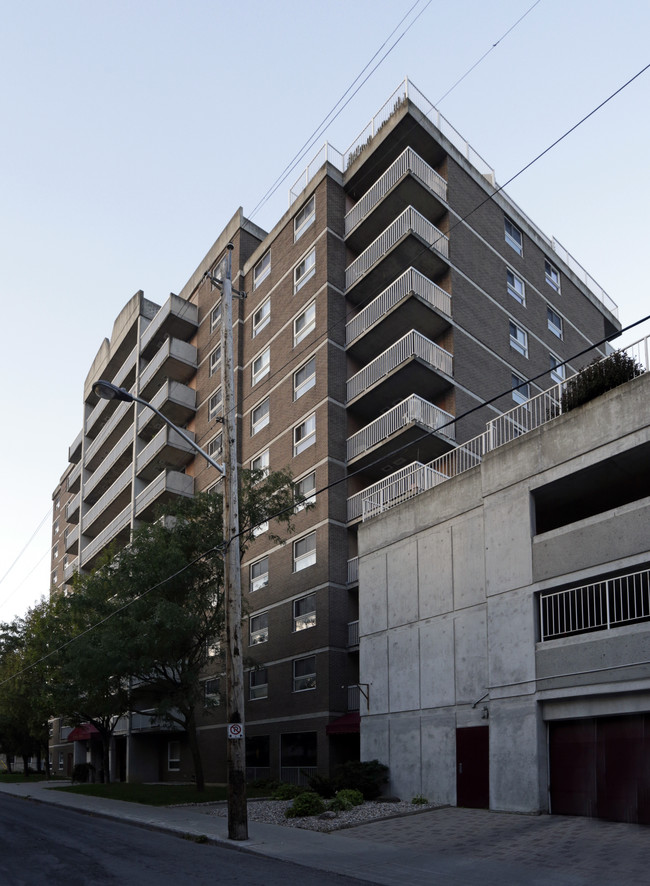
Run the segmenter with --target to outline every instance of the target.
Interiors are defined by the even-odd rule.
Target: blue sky
[[[456,0],[446,3],[423,0],[330,0],[326,3],[243,0],[238,4],[200,0],[114,0],[110,3],[26,1],[6,7],[0,32],[0,282],[3,310],[1,362],[3,410],[0,575],[0,620],[22,613],[49,588],[50,520],[46,521],[11,571],[3,577],[51,507],[51,494],[66,466],[67,450],[80,429],[83,382],[98,348],[124,303],[139,289],[157,303],[179,291],[223,227],[240,205],[248,215],[404,16],[406,20],[385,46],[386,50],[420,12],[420,16],[253,221],[269,230],[287,206],[288,187],[325,139],[343,151],[406,75],[434,104],[494,44],[485,59],[439,105],[441,111],[496,171],[497,182],[504,182],[649,62],[650,5],[640,0],[541,0],[508,35],[499,40],[535,0]],[[619,304],[624,325],[650,312],[646,278],[650,178],[649,70],[506,189],[547,235],[555,235]]]

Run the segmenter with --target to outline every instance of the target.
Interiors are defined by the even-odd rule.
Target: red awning
[[[326,734],[330,735],[337,734],[352,734],[360,732],[360,714],[357,712],[350,712],[338,718],[326,726]]]
[[[68,741],[76,741],[87,740],[99,737],[99,731],[92,724],[83,724],[83,725],[75,727],[68,736]]]

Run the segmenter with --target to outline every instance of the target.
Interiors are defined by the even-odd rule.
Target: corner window
[[[316,374],[315,357],[312,357],[307,363],[294,373],[294,401],[299,398],[310,389],[315,386],[316,381],[315,372]]]
[[[270,298],[265,300],[255,312],[253,315],[252,324],[252,336],[255,337],[257,335],[269,324],[270,320],[271,303]]]
[[[316,564],[316,533],[313,532],[303,538],[294,542],[293,549],[293,571],[297,572]]]
[[[511,378],[512,390],[512,400],[519,405],[524,405],[530,398],[530,385],[521,377],[515,373],[512,373]]]
[[[267,668],[263,667],[249,672],[249,699],[254,700],[268,697],[268,677]]]
[[[208,409],[208,419],[213,420],[217,415],[221,408],[222,400],[222,392],[220,388],[212,394],[209,400]]]
[[[315,493],[316,487],[315,472],[312,472],[297,482],[294,487],[294,499],[296,502],[295,511],[298,512],[303,509],[307,505],[315,503],[316,497]]]
[[[525,291],[524,282],[515,274],[511,270],[507,269],[506,273],[507,277],[507,293],[523,306],[525,303]]]
[[[211,376],[215,373],[221,362],[221,345],[218,345],[211,353],[209,359],[209,375]]]
[[[316,689],[316,665],[315,656],[310,656],[306,658],[294,660],[293,665],[293,692],[308,690]]]
[[[561,363],[560,359],[551,353],[549,356],[550,358],[550,376],[553,381],[558,384],[562,383],[565,379],[566,373],[566,366]]]
[[[207,443],[207,453],[212,458],[217,458],[221,456],[223,452],[223,441],[222,432],[220,432]]]
[[[210,316],[210,328],[211,334],[215,330],[221,320],[222,314],[222,305],[221,300],[213,307]]]
[[[251,592],[257,591],[267,586],[268,584],[268,555],[253,563],[250,566],[250,588]]]
[[[304,205],[294,218],[294,242],[296,242],[305,231],[315,221],[315,197],[313,194],[308,201]]]
[[[527,333],[515,324],[514,322],[510,321],[509,324],[510,342],[510,346],[519,353],[525,357],[528,357],[528,348]]]
[[[294,270],[294,294],[298,292],[315,273],[315,248],[313,248],[297,266]]]
[[[547,259],[545,262],[545,277],[546,281],[556,292],[560,293],[560,273]]]
[[[310,594],[294,602],[293,607],[293,630],[296,632],[316,626],[316,609],[315,594]]]
[[[251,460],[250,467],[251,471],[260,472],[262,476],[259,478],[262,479],[268,475],[270,462],[269,455],[269,450],[266,450]]]
[[[548,306],[547,311],[547,321],[548,329],[561,340],[563,337],[563,327],[562,318],[552,309]]]
[[[315,414],[312,414],[299,425],[294,428],[294,457],[315,443],[316,437],[316,421]]]
[[[294,321],[294,346],[301,342],[309,333],[315,329],[315,302],[312,302]]]
[[[260,260],[255,266],[253,272],[253,289],[257,288],[266,277],[270,274],[271,268],[271,254],[269,250]]]
[[[251,435],[255,435],[269,423],[269,398],[267,398],[251,411]]]
[[[268,611],[255,616],[251,616],[249,621],[250,637],[250,645],[257,645],[268,641]]]
[[[180,741],[170,741],[168,744],[168,771],[179,771],[180,769],[181,756],[180,751]]]
[[[514,249],[519,255],[523,255],[523,240],[521,231],[507,218],[504,220],[505,226],[505,242]]]
[[[270,367],[270,347],[267,347],[264,351],[255,358],[252,364],[252,386],[256,384],[269,373]]]

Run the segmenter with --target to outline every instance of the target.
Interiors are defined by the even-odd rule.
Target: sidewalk
[[[650,829],[641,826],[570,817],[529,816],[468,809],[446,808],[368,824],[329,834],[259,823],[249,822],[249,840],[240,843],[227,840],[227,819],[209,814],[209,807],[153,807],[50,790],[46,783],[0,784],[0,792],[177,835],[203,835],[217,845],[292,862],[306,867],[346,875],[367,882],[389,886],[504,886],[508,884],[538,886],[644,886],[650,882]]]

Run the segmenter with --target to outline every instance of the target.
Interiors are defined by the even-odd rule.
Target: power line
[[[24,546],[19,553],[0,580],[0,584],[5,580],[11,571],[35,537],[51,513],[49,507],[44,516]]]

